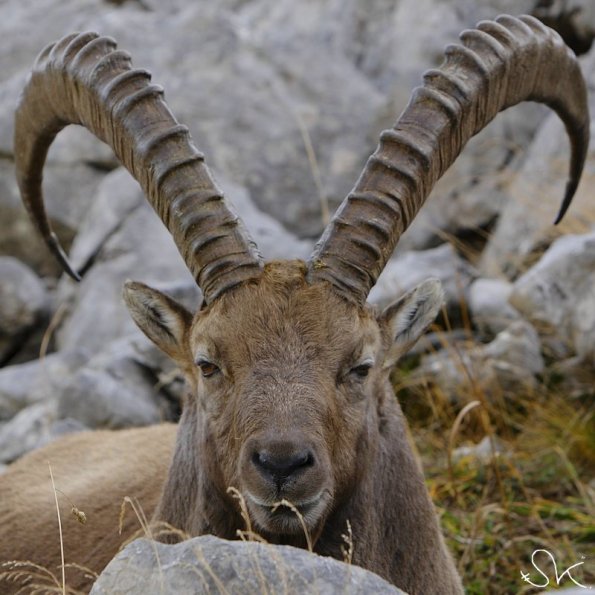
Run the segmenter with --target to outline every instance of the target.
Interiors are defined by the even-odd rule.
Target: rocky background
[[[121,300],[122,281],[131,278],[159,287],[193,308],[201,297],[166,231],[143,198],[139,188],[107,148],[82,129],[71,127],[60,134],[50,151],[44,179],[47,208],[52,224],[84,279],[79,285],[64,277],[32,229],[19,198],[13,172],[13,108],[36,55],[47,44],[72,31],[94,30],[113,37],[166,89],[166,99],[179,120],[189,126],[217,181],[239,212],[267,258],[306,258],[329,216],[354,183],[381,130],[392,125],[424,70],[440,64],[443,48],[465,28],[502,13],[533,13],[557,28],[579,54],[591,90],[595,84],[595,54],[589,51],[595,32],[595,3],[589,1],[503,0],[281,0],[3,0],[0,13],[0,467],[63,433],[94,428],[152,424],[177,417],[182,384],[178,371],[137,331]],[[564,223],[555,228],[551,225],[563,194],[569,155],[563,125],[545,107],[527,103],[501,115],[473,141],[433,191],[432,197],[402,241],[370,298],[384,304],[429,276],[442,278],[447,294],[447,333],[431,337],[418,349],[412,376],[437,385],[454,403],[469,382],[479,384],[486,393],[537,389],[546,375],[556,374],[570,398],[592,392],[595,382],[595,156],[591,148],[582,184]]]

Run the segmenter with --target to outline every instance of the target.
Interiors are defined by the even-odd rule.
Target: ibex
[[[47,478],[47,460],[52,463],[57,486],[88,515],[87,525],[64,524],[65,560],[101,570],[124,538],[116,533],[122,496],[138,497],[146,514],[193,535],[209,533],[233,540],[244,526],[236,500],[226,491],[233,485],[243,494],[253,527],[269,542],[305,546],[303,527],[290,507],[272,507],[282,499],[292,502],[302,516],[316,553],[341,558],[342,534],[350,520],[354,538],[354,561],[412,594],[462,593],[461,581],[445,545],[417,460],[407,437],[407,426],[389,381],[389,370],[435,318],[443,297],[437,281],[427,281],[380,313],[365,300],[402,235],[437,181],[468,141],[503,109],[526,100],[542,102],[554,109],[564,122],[571,142],[570,176],[558,221],[568,208],[581,175],[590,136],[586,89],[577,61],[558,35],[533,18],[502,16],[461,34],[462,45],[448,46],[442,67],[427,72],[393,129],[385,131],[356,184],[324,232],[308,262],[296,261],[263,263],[256,247],[213,181],[185,126],[178,124],[146,70],[132,69],[129,54],[117,49],[113,40],[93,33],[72,34],[41,51],[16,111],[15,166],[23,199],[41,235],[69,273],[76,278],[52,231],[43,207],[41,173],[48,148],[59,131],[71,122],[84,126],[109,145],[138,182],[169,231],[203,293],[204,303],[194,315],[169,297],[136,281],[125,284],[124,299],[137,326],[178,364],[187,379],[188,391],[179,425],[114,432],[100,431],[69,436],[19,460],[0,479],[0,559],[26,559],[53,568],[61,564],[53,492]],[[88,579],[72,576],[71,586],[88,586]]]

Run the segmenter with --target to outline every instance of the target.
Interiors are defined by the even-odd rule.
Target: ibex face
[[[198,313],[190,324],[190,315],[168,298],[139,283],[128,283],[124,294],[134,320],[155,343],[179,362],[192,388],[187,407],[197,407],[203,426],[199,444],[192,444],[197,458],[215,461],[212,480],[222,495],[228,486],[237,487],[244,496],[253,519],[259,530],[270,534],[303,534],[303,528],[295,513],[285,506],[272,507],[283,499],[291,502],[299,511],[312,534],[323,524],[332,502],[345,499],[357,483],[364,463],[361,444],[374,431],[388,373],[398,356],[412,344],[434,318],[443,298],[439,282],[428,281],[377,317],[373,309],[352,304],[339,297],[329,284],[308,284],[306,264],[297,261],[267,264],[261,278],[227,293]]]

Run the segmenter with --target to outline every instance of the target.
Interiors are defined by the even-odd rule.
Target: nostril
[[[310,450],[305,450],[289,454],[276,454],[264,449],[262,450],[253,452],[251,459],[253,464],[262,471],[270,475],[277,481],[288,478],[292,475],[302,470],[315,464],[315,459],[313,454]]]
[[[254,451],[251,458],[253,464],[257,466],[262,466],[261,457],[261,453]]]
[[[304,453],[300,459],[296,462],[297,466],[302,467],[309,467],[314,465],[314,457],[312,453],[308,451],[308,452]]]

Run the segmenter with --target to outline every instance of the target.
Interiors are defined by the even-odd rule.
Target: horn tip
[[[570,179],[567,184],[567,185],[564,197],[558,213],[554,221],[554,225],[558,225],[564,217],[571,203],[578,185],[578,180]]]
[[[70,263],[55,233],[53,231],[47,241],[51,251],[61,265],[64,271],[74,280],[78,282],[81,282],[81,277],[74,269]]]

